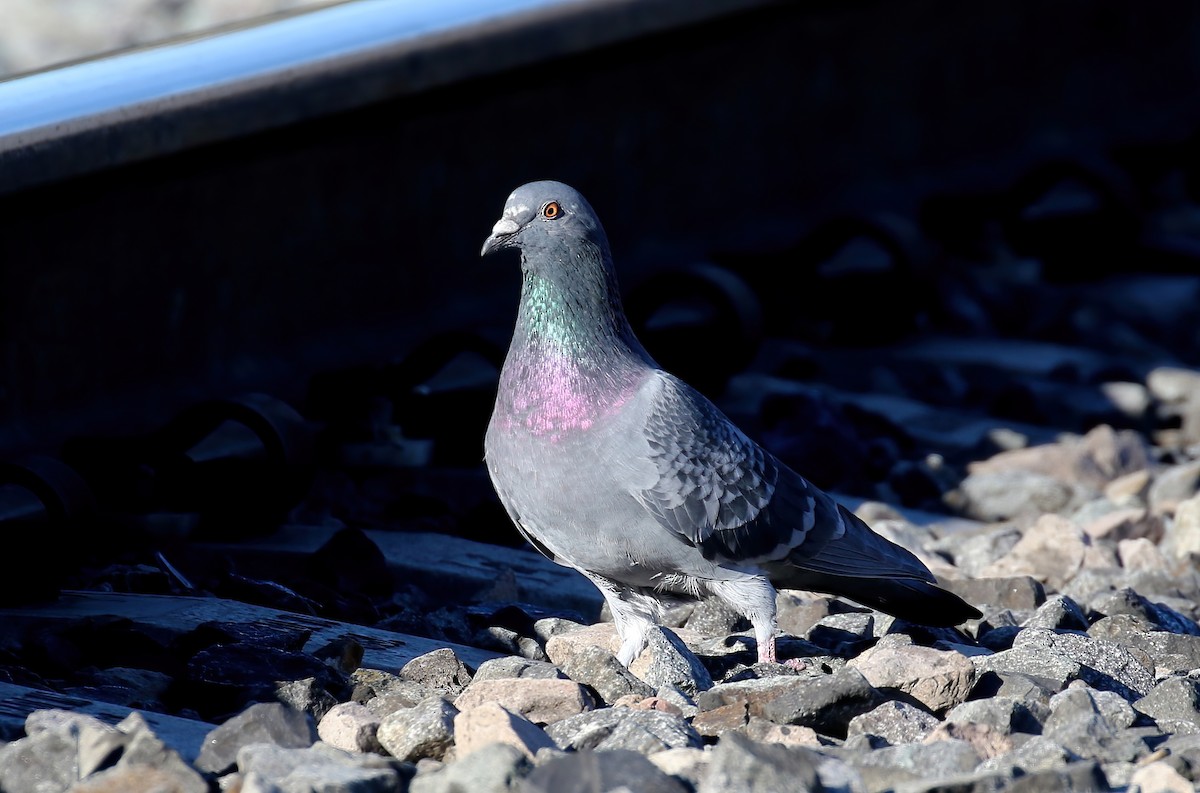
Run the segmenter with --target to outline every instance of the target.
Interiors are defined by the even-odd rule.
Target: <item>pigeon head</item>
[[[520,250],[523,275],[522,295],[514,337],[514,349],[539,351],[529,354],[531,361],[549,349],[561,358],[573,358],[575,367],[614,368],[614,359],[621,358],[634,367],[647,365],[650,359],[636,339],[623,310],[605,231],[591,206],[577,190],[557,181],[537,181],[520,186],[508,197],[502,214],[482,248],[481,255],[508,248]]]
[[[563,265],[584,257],[607,263],[610,259],[606,235],[593,209],[583,196],[568,185],[553,181],[539,181],[522,185],[508,197],[501,217],[494,226],[481,251],[484,256],[502,249],[515,248],[521,250],[523,266],[527,269]]]

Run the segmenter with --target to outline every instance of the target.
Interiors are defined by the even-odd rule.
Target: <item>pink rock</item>
[[[377,733],[381,719],[364,705],[356,702],[346,702],[335,705],[322,718],[317,727],[318,736],[326,743],[349,752],[371,752],[382,753],[382,748],[378,740]]]
[[[483,704],[470,710],[461,712],[455,717],[454,728],[457,758],[461,758],[484,746],[497,743],[513,746],[532,759],[540,748],[557,748],[553,740],[539,727],[528,720],[496,703]]]
[[[502,678],[472,682],[455,700],[455,706],[461,711],[466,712],[490,702],[496,703],[536,724],[548,724],[593,709],[595,705],[592,698],[579,683],[569,679]]]
[[[969,658],[955,651],[946,651],[914,645],[892,645],[880,644],[867,650],[848,662],[848,666],[857,669],[870,684],[876,688],[897,690],[910,695],[932,711],[943,711],[966,700],[975,679],[975,667]]]

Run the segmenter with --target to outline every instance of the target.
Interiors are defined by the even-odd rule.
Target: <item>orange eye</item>
[[[541,211],[544,218],[549,219],[555,219],[560,215],[562,210],[558,202],[552,201],[544,205]]]

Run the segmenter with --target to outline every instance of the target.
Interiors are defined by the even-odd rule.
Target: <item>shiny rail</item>
[[[763,5],[770,0],[585,0],[579,3],[568,0],[356,0],[279,19],[107,56],[0,81],[0,194],[79,174],[268,129],[478,77]]]

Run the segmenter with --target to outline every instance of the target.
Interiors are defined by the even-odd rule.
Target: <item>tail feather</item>
[[[968,620],[982,617],[981,612],[958,596],[931,583],[916,579],[834,575],[793,568],[777,578],[777,583],[790,588],[802,589],[838,595],[910,622],[933,627],[946,627],[958,625]]]

